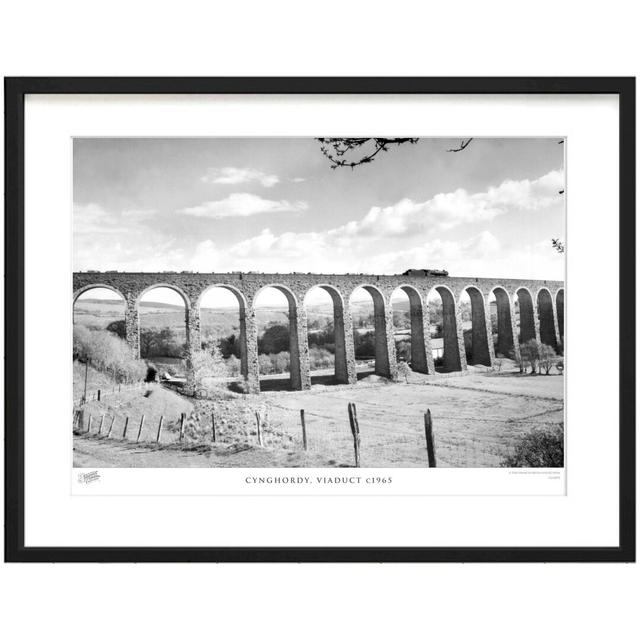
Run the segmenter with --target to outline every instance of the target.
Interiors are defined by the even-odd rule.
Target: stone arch
[[[401,290],[406,294],[409,300],[410,330],[411,361],[410,366],[413,371],[424,373],[433,373],[433,358],[431,352],[428,318],[425,318],[425,310],[426,306],[421,294],[413,285],[405,284],[401,284],[391,293],[391,299],[396,291]]]
[[[519,342],[523,344],[533,339],[537,339],[535,321],[533,298],[528,288],[524,287],[520,287],[516,292],[518,302],[519,314]]]
[[[348,384],[355,383],[356,377],[351,316],[348,308],[339,289],[331,284],[319,283],[306,290],[303,297],[303,305],[305,305],[307,296],[313,289],[321,289],[328,293],[332,301],[333,311],[334,357],[334,378],[337,383]]]
[[[232,285],[224,283],[213,283],[213,284],[206,286],[201,292],[197,299],[196,306],[200,308],[202,300],[206,293],[215,288],[222,288],[227,290],[234,294],[239,304],[240,310],[246,310],[247,306],[247,300],[243,293],[237,288]]]
[[[374,311],[375,373],[381,376],[395,378],[397,369],[392,317],[390,310],[391,305],[387,303],[384,295],[380,289],[374,285],[365,282],[354,287],[349,296],[350,300],[357,289],[363,288],[372,297]]]
[[[444,350],[443,357],[444,362],[443,367],[443,372],[460,371],[467,362],[462,359],[464,356],[464,346],[459,338],[458,331],[458,312],[456,302],[456,298],[452,290],[447,285],[438,285],[431,288],[428,293],[427,300],[434,290],[438,293],[442,302],[443,320],[443,346]]]
[[[191,302],[189,297],[181,288],[176,285],[165,282],[158,282],[160,283],[155,283],[147,287],[139,293],[136,297],[135,304],[137,308],[142,298],[142,297],[154,289],[163,288],[171,289],[180,295],[185,305],[185,309],[188,311],[191,307]]]
[[[511,352],[515,350],[513,325],[511,299],[507,291],[503,287],[499,286],[491,290],[496,300],[497,340],[495,346],[495,352],[504,357],[511,357]]]
[[[189,297],[185,292],[176,285],[164,282],[157,282],[145,288],[136,295],[135,299],[131,305],[128,302],[127,338],[131,345],[141,357],[142,347],[140,337],[141,332],[140,305],[144,296],[156,289],[168,289],[177,293],[182,300],[184,307],[184,318],[186,358],[180,358],[185,360],[189,378],[192,369],[191,362],[191,356],[194,348],[199,348],[199,333],[197,340],[194,340],[191,313],[191,305]]]
[[[491,366],[491,357],[489,340],[490,334],[487,327],[484,295],[476,286],[470,285],[463,289],[469,296],[471,304],[471,364],[480,365]]]
[[[304,305],[301,305],[293,290],[286,285],[277,282],[263,285],[253,295],[251,303],[251,315],[255,318],[255,302],[265,289],[272,288],[277,290],[284,294],[288,304],[289,334],[290,380],[291,388],[295,390],[306,389],[310,387],[310,374],[308,356],[308,348],[306,318],[304,311]],[[255,347],[256,359],[258,351],[256,331],[256,343]],[[249,345],[247,349],[253,349]]]
[[[564,330],[565,313],[564,306],[564,288],[560,288],[556,294],[556,313],[559,335],[560,340],[564,344],[565,337]]]
[[[196,311],[201,325],[202,323],[202,302],[207,293],[215,289],[223,289],[233,294],[238,303],[238,311],[239,333],[238,340],[239,348],[240,370],[242,376],[247,380],[249,375],[248,356],[247,323],[246,317],[247,315],[247,301],[242,291],[232,285],[224,283],[214,283],[205,287],[200,293],[197,299],[193,310]]]
[[[558,346],[557,342],[553,308],[553,300],[550,292],[547,288],[543,287],[538,290],[537,297],[537,304],[540,339],[541,342],[550,346],[557,350]]]
[[[97,283],[84,286],[77,290],[73,294],[73,305],[77,301],[78,297],[83,294],[90,290],[95,289],[106,289],[111,291],[117,294],[121,297],[124,302],[126,302],[126,297],[120,290],[113,286],[106,284],[101,284]]]
[[[105,284],[95,283],[97,284],[91,284],[74,291],[72,305],[73,323],[76,324],[76,305],[81,299],[83,295],[93,291],[107,291],[113,293],[118,298],[119,304],[117,308],[112,308],[107,314],[112,316],[110,321],[104,328],[108,331],[124,339],[127,337],[126,326],[127,302],[123,293],[115,287]],[[110,297],[103,300],[114,302]],[[83,324],[80,320],[78,324]],[[100,315],[103,315],[101,311]]]

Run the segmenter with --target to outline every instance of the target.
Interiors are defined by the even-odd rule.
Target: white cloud
[[[232,167],[224,167],[222,168],[211,168],[207,170],[207,173],[200,179],[204,182],[212,184],[218,184],[235,185],[256,182],[267,188],[272,187],[280,182],[279,176],[268,174],[256,169]]]
[[[245,193],[234,193],[221,200],[205,202],[197,206],[181,209],[178,213],[199,217],[217,219],[231,217],[244,217],[267,213],[286,212],[296,212],[305,210],[309,207],[306,202],[300,201],[290,202],[286,200],[269,200],[253,194]]]
[[[300,177],[299,177],[292,178],[291,182],[298,183],[305,182],[306,180],[306,178]]]
[[[86,235],[97,234],[125,234],[140,227],[140,223],[151,219],[156,212],[150,209],[140,210],[129,209],[120,211],[110,211],[95,203],[80,204],[74,203],[73,210],[73,225],[74,233]]]
[[[562,171],[553,171],[533,181],[527,179],[518,181],[506,180],[497,187],[490,187],[486,191],[471,194],[462,189],[447,193],[441,193],[422,203],[418,203],[406,198],[393,205],[385,207],[372,207],[360,221],[353,221],[336,230],[337,234],[362,235],[376,235],[409,236],[424,230],[439,231],[448,230],[462,224],[489,221],[500,215],[519,210],[534,211],[547,207],[557,201],[559,197],[558,191],[565,186]]]
[[[229,271],[368,273],[395,274],[411,267],[445,268],[453,275],[467,276],[562,279],[564,275],[563,256],[554,251],[542,232],[519,236],[513,233],[520,223],[515,219],[510,232],[502,234],[498,225],[491,224],[495,217],[524,211],[533,215],[544,210],[562,213],[562,200],[557,192],[564,187],[561,172],[554,171],[535,180],[507,181],[476,194],[461,190],[439,194],[422,203],[404,199],[389,207],[373,207],[363,216],[340,226],[322,230],[276,232],[270,217],[261,232],[229,245],[220,237],[190,241],[178,231],[174,235],[155,227],[146,220],[154,212],[134,211],[109,212],[94,204],[74,206],[74,233],[82,239],[76,243],[76,269],[160,270]],[[250,193],[236,193],[220,200],[207,202],[179,211],[185,215],[214,219],[306,210],[307,203],[265,199]],[[184,225],[184,218],[174,216],[175,225]]]

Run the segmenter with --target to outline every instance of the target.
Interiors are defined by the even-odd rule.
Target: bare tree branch
[[[565,252],[565,243],[562,241],[558,239],[552,239],[552,245],[555,250],[559,253],[561,253],[561,254]]]
[[[465,149],[470,143],[473,139],[474,138],[469,138],[465,143],[465,140],[462,140],[459,147],[457,148],[448,149],[447,151],[450,152],[459,152]]]
[[[418,138],[317,138],[321,145],[321,151],[330,161],[331,168],[346,167],[354,168],[356,166],[372,162],[376,155],[382,151],[387,151],[390,146],[408,143],[413,144],[417,143]]]

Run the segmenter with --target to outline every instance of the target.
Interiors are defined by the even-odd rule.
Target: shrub
[[[143,379],[147,370],[145,363],[136,357],[125,341],[110,332],[101,330],[91,330],[81,325],[76,325],[74,329],[73,340],[73,357],[82,361],[89,360],[94,369],[110,374],[118,382],[128,383]]]
[[[273,369],[275,373],[282,373],[286,372],[290,370],[290,356],[288,351],[282,351],[277,353],[269,355],[272,363]]]
[[[309,354],[310,366],[311,370],[324,369],[334,366],[335,358],[333,354],[326,349],[315,347],[310,347]]]
[[[225,364],[228,376],[236,376],[240,375],[241,368],[240,364],[240,360],[235,355],[231,355],[225,359]]]
[[[563,425],[549,429],[534,429],[530,433],[523,435],[517,444],[512,455],[505,456],[501,464],[502,467],[562,467],[564,463],[564,432]]]
[[[555,362],[555,366],[559,373],[562,375],[564,370],[564,358],[560,358]]]
[[[222,357],[217,348],[210,351],[196,351],[192,357],[192,363],[195,392],[196,395],[204,395],[215,386],[214,379],[225,377],[227,372],[226,366]]]
[[[258,358],[259,368],[260,374],[264,375],[273,373],[273,366],[271,358],[266,354],[260,354]]]
[[[410,368],[406,361],[399,361],[397,365],[398,375],[404,377],[406,383],[408,383],[408,377],[411,372]]]

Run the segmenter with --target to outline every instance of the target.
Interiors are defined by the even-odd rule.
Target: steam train
[[[439,269],[409,269],[401,274],[405,276],[422,277],[445,277],[449,275],[448,271]]]

